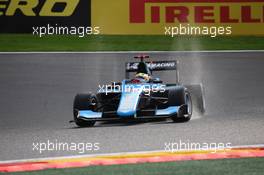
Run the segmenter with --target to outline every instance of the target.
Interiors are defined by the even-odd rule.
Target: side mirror
[[[158,78],[154,78],[153,80],[152,78],[152,82],[158,84],[163,83],[163,81]]]

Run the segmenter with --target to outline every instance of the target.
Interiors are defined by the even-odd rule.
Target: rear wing
[[[178,62],[177,60],[173,60],[171,61],[157,61],[145,62],[150,70],[151,72],[156,71],[175,71],[176,73],[176,84],[180,83],[179,82],[179,75],[178,66]],[[137,72],[139,62],[127,62],[126,65],[126,75],[125,73],[126,79],[129,79],[129,73],[136,72]]]

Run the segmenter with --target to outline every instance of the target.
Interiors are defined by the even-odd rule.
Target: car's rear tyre
[[[180,106],[177,114],[174,115],[170,118],[175,122],[186,122],[190,120],[192,115],[192,102],[190,93],[183,87],[179,88],[176,88],[169,91],[169,98],[168,105],[171,106]]]
[[[74,120],[77,126],[82,127],[90,127],[95,125],[95,121],[89,121],[81,119],[78,118],[78,111],[81,110],[94,110],[97,104],[97,99],[95,95],[91,94],[77,94],[74,99],[73,110],[73,112]]]

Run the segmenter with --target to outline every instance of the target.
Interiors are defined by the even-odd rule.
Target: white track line
[[[164,150],[154,150],[152,151],[146,151],[128,152],[110,153],[91,154],[80,155],[68,156],[48,157],[42,158],[22,159],[12,160],[0,161],[0,164],[11,163],[16,163],[31,162],[46,161],[62,159],[71,159],[86,158],[102,156],[121,156],[133,154],[146,154],[150,153],[167,152]],[[264,144],[258,144],[254,145],[243,145],[231,146],[231,148],[264,148]],[[180,150],[183,151],[196,151],[194,150]]]
[[[0,54],[86,54],[93,53],[91,54],[97,53],[106,54],[123,53],[255,53],[264,52],[264,50],[205,50],[201,51],[90,51],[78,52],[74,51],[74,52],[69,51],[53,52],[0,52]]]

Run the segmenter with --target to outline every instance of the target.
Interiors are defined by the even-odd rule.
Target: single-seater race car
[[[73,110],[74,122],[81,127],[89,127],[94,125],[96,121],[129,120],[133,120],[163,118],[170,118],[175,122],[186,122],[190,120],[192,115],[192,102],[191,95],[186,87],[179,83],[178,72],[178,63],[176,60],[172,61],[158,61],[146,62],[143,60],[150,57],[145,55],[141,55],[134,58],[140,59],[140,61],[126,63],[126,78],[121,82],[116,83],[114,82],[104,88],[100,89],[96,94],[91,93],[83,94],[77,94],[74,99]],[[152,71],[175,71],[176,81],[174,84],[166,84],[161,80],[152,76]],[[130,79],[130,73],[132,73],[135,72],[135,76]]]

